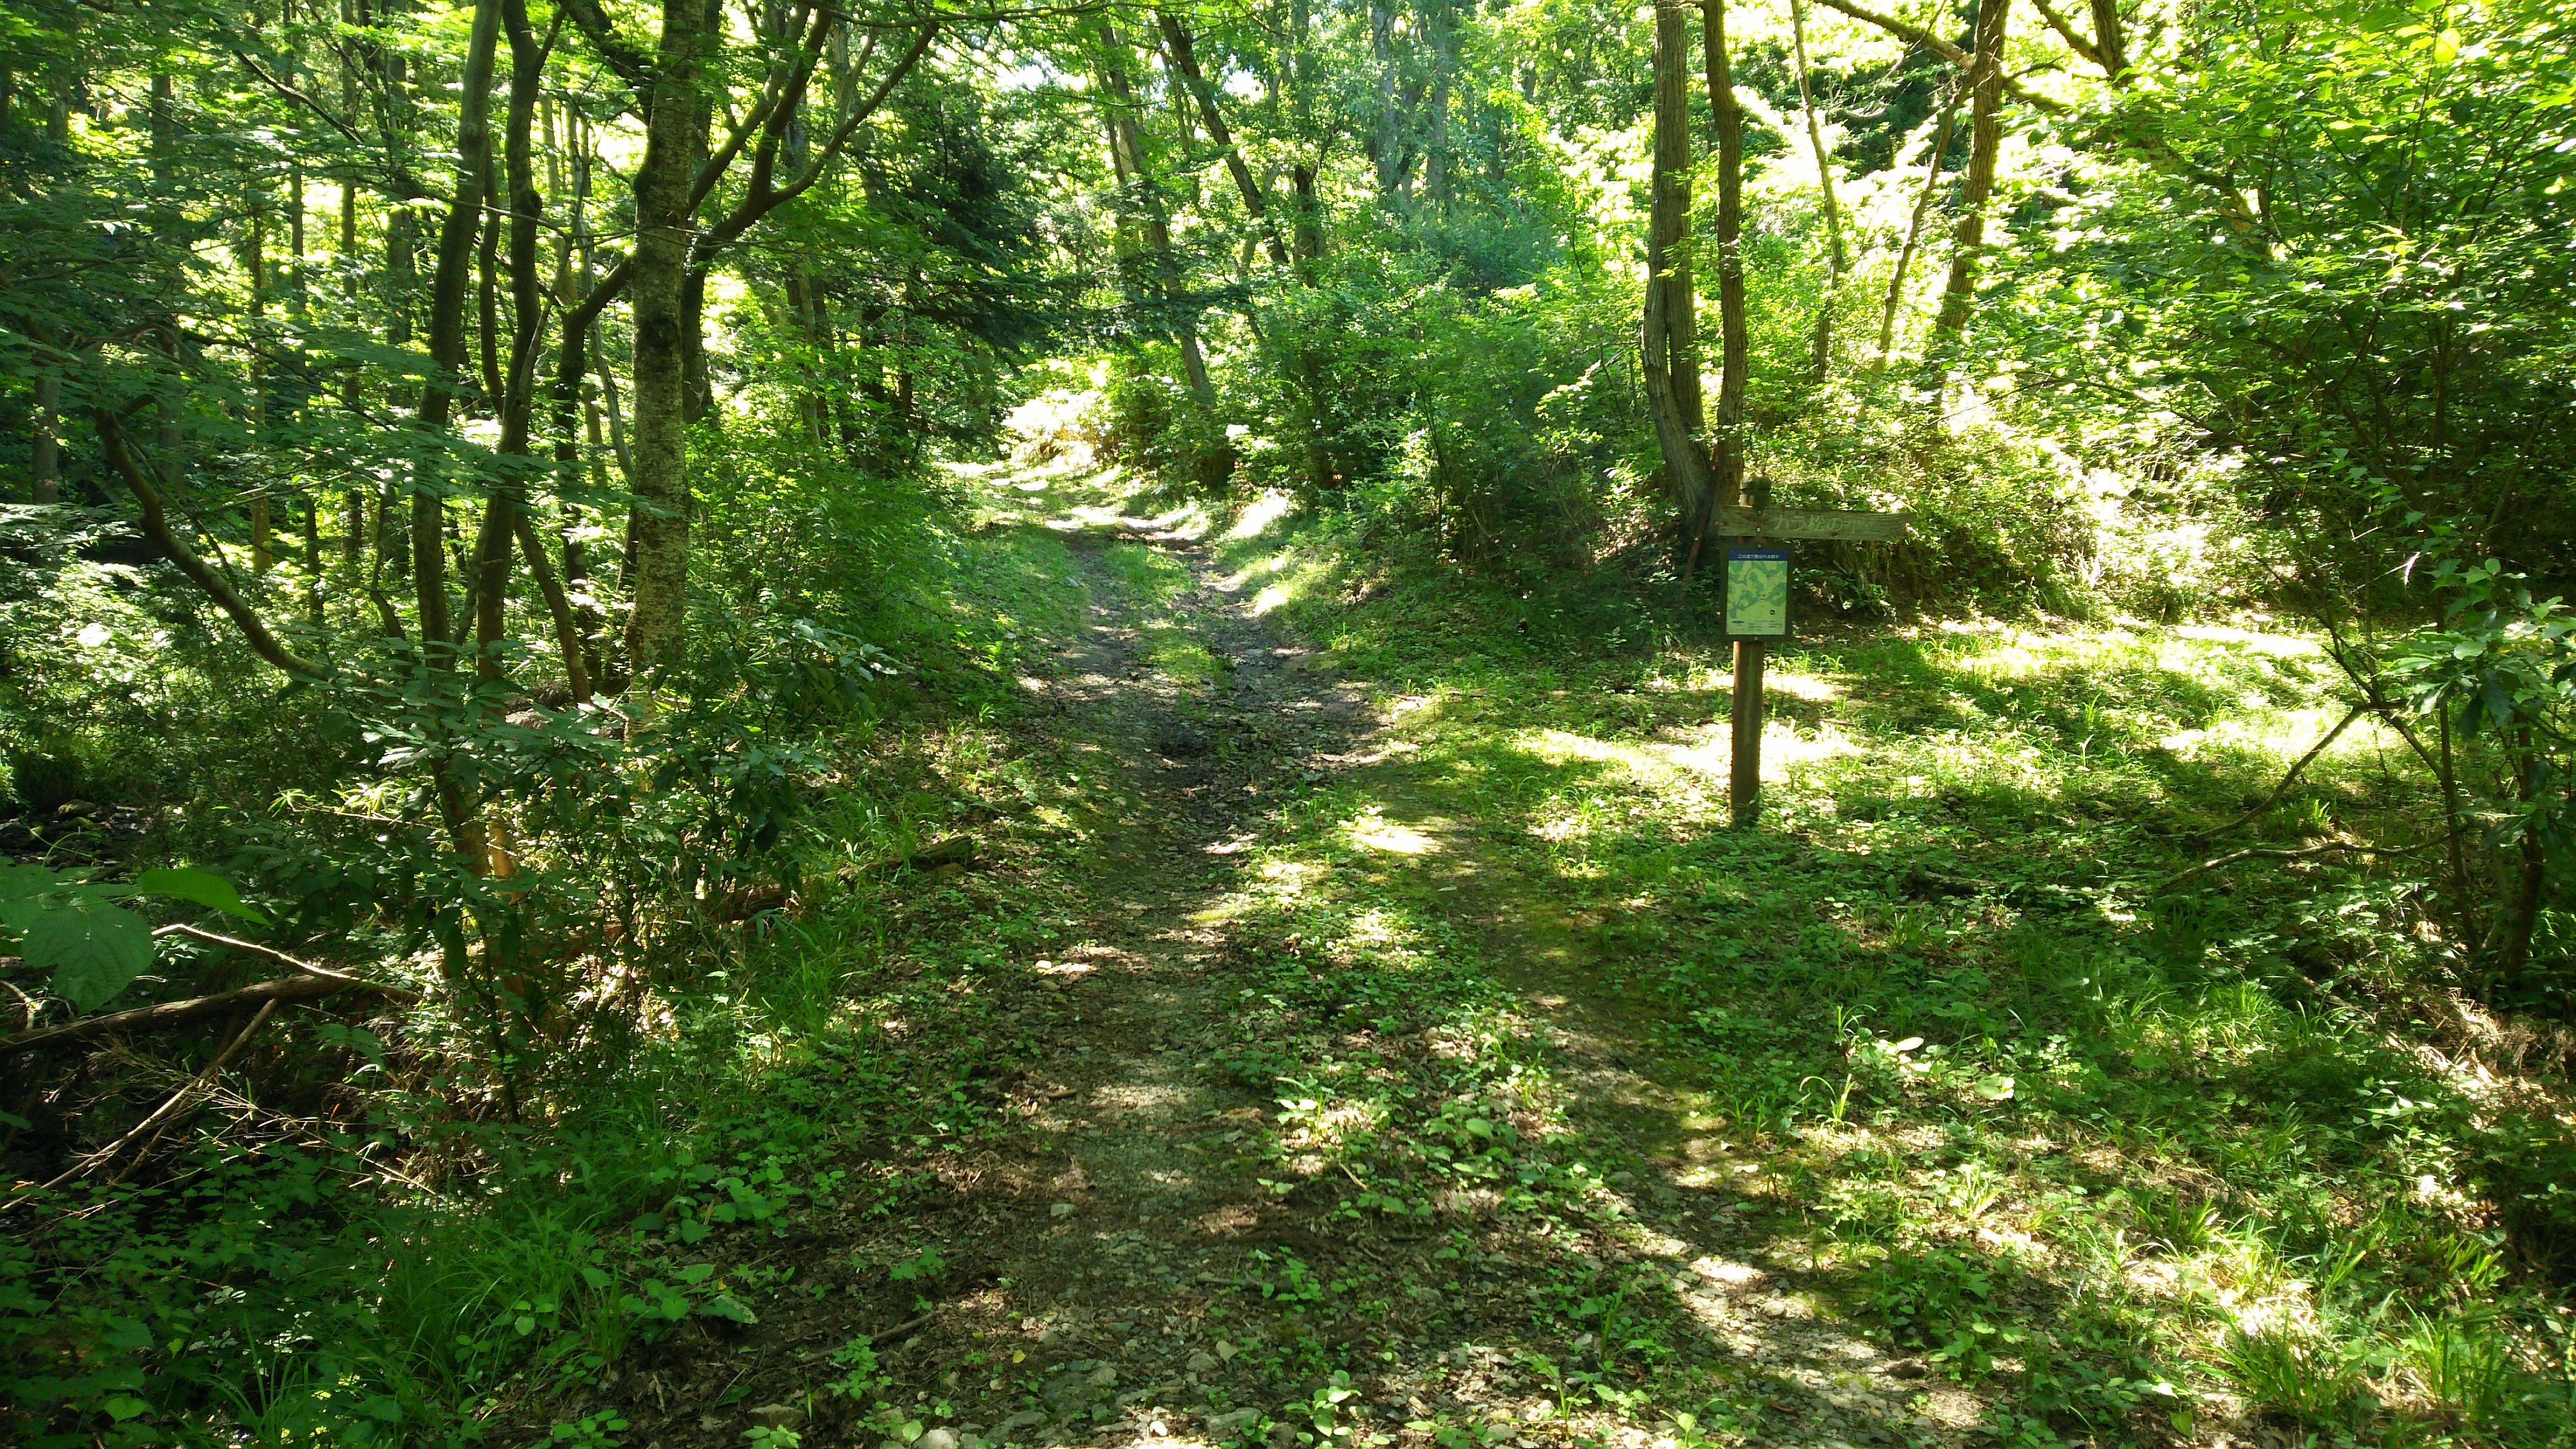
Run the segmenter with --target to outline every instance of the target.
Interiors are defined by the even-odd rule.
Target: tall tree
[[[1833,322],[1842,284],[1850,265],[1844,234],[1843,219],[1834,181],[1831,158],[1824,141],[1811,80],[1806,41],[1804,0],[1790,0],[1796,73],[1804,125],[1818,177],[1819,194],[1827,233],[1829,269],[1815,324],[1814,377],[1819,385],[1826,381],[1831,373]]]
[[[2004,92],[2003,51],[2010,0],[1979,0],[1975,25],[1975,59],[1967,78],[1971,112],[1969,164],[1963,178],[1959,217],[1954,229],[1954,250],[1935,329],[1938,337],[1953,345],[1963,333],[1973,305],[1979,266],[1985,245],[1988,205],[1994,189],[2001,136],[2001,104]]]
[[[1654,119],[1647,266],[1641,333],[1641,367],[1651,416],[1670,488],[1679,510],[1688,551],[1685,572],[1696,562],[1698,536],[1706,523],[1709,481],[1702,457],[1704,422],[1696,331],[1696,296],[1691,262],[1690,57],[1686,0],[1658,0],[1654,13]]]
[[[1721,352],[1719,397],[1714,429],[1712,496],[1715,503],[1738,507],[1744,502],[1745,399],[1750,357],[1741,246],[1742,221],[1743,129],[1742,108],[1735,93],[1725,26],[1725,0],[1701,0],[1705,75],[1717,141],[1719,191],[1715,233],[1718,254]]]

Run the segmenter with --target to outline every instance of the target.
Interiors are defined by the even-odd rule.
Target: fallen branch
[[[34,1191],[47,1192],[114,1158],[119,1152],[149,1131],[157,1141],[158,1129],[192,1100],[243,1049],[277,1009],[277,999],[264,1000],[248,1025],[200,1072],[139,1123],[115,1141],[84,1158]]]
[[[417,1001],[417,993],[408,993],[402,988],[377,983],[342,973],[293,957],[274,948],[225,936],[191,925],[181,923],[162,926],[152,931],[155,937],[177,934],[268,958],[305,974],[352,986],[372,986],[391,993],[407,995]]]
[[[2243,860],[2255,858],[2289,860],[2303,859],[2339,852],[2349,852],[2395,856],[2419,854],[2421,848],[2394,850],[2356,843],[2330,842],[2325,844],[2299,848],[2249,847],[2192,866],[2168,878],[2153,888],[2149,894],[2160,894],[2191,878]]]
[[[2356,720],[2369,712],[2369,705],[2355,705],[2342,720],[2296,762],[2269,795],[2259,804],[2225,825],[2193,833],[2183,838],[2189,841],[2205,840],[2231,832],[2264,814],[2280,801],[2309,764],[2317,758]]]
[[[211,995],[112,1013],[0,1039],[0,1059],[47,1046],[85,1040],[119,1030],[158,1030],[255,1003],[308,1001],[352,989],[371,990],[406,1001],[419,1001],[419,993],[397,986],[333,974],[297,974]]]

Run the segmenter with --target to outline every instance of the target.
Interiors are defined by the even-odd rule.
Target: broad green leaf
[[[55,892],[71,882],[56,872],[38,865],[25,864],[0,866],[0,903],[30,900]]]
[[[269,918],[243,903],[232,883],[208,871],[190,867],[145,871],[134,881],[136,892],[155,894],[191,902],[260,924],[269,924]]]
[[[53,970],[52,989],[85,1014],[120,994],[153,960],[150,926],[140,917],[122,908],[62,906],[47,910],[26,929],[22,952],[30,965]]]

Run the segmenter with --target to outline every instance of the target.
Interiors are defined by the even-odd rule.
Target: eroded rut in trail
[[[1944,1438],[1973,1415],[1822,1313],[1785,1265],[1760,1266],[1744,1202],[1669,1140],[1620,1146],[1627,1117],[1675,1113],[1619,1019],[1498,961],[1569,1082],[1584,1083],[1601,1162],[1631,1165],[1635,1215],[1613,1237],[1561,1231],[1543,1261],[1483,1227],[1392,1233],[1266,1183],[1228,1144],[1257,1136],[1277,1104],[1244,1088],[1221,1064],[1236,1040],[1226,924],[1210,908],[1239,883],[1240,853],[1262,838],[1299,784],[1365,770],[1402,788],[1366,694],[1261,622],[1193,541],[1131,518],[1105,529],[1069,535],[1090,579],[1087,627],[1022,686],[1053,704],[1035,712],[1031,748],[1108,777],[1133,804],[1127,827],[1088,851],[1081,943],[1040,964],[1037,1064],[1005,1089],[1016,1123],[965,1154],[926,1164],[946,1185],[880,1229],[854,1227],[828,1250],[845,1263],[852,1244],[931,1244],[942,1262],[911,1303],[907,1285],[827,1302],[708,1353],[739,1363],[663,1363],[622,1385],[632,1445],[741,1445],[753,1427],[796,1428],[805,1444],[977,1449],[984,1444],[1229,1444],[1265,1435],[1275,1449],[1332,1436],[1281,1401],[1334,1385],[1278,1383],[1281,1336],[1303,1336],[1352,1376],[1329,1416],[1344,1442],[1432,1444],[1645,1443],[1672,1430],[1618,1411],[1564,1412],[1591,1336],[1570,1337],[1534,1364],[1528,1323],[1548,1276],[1622,1260],[1670,1260],[1670,1310],[1689,1323],[1684,1352],[1734,1358],[1776,1402],[1759,1442],[1834,1445]],[[1185,686],[1157,671],[1138,602],[1104,566],[1105,532],[1187,564],[1193,582],[1160,611],[1219,660],[1213,685]],[[1322,1280],[1345,1274],[1372,1284],[1367,1312],[1276,1315],[1251,1280],[1272,1281],[1284,1254]],[[1491,870],[1453,897],[1461,927],[1509,957],[1519,909],[1508,870]],[[874,1336],[885,1398],[902,1413],[865,1419],[816,1387],[848,1371],[831,1354],[857,1335]],[[1474,825],[1428,822],[1471,853]]]

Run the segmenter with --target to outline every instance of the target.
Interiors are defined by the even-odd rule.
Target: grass
[[[2258,863],[2155,889],[2203,852],[2187,834],[2232,819],[2341,713],[2315,644],[2279,627],[1935,625],[1797,641],[1774,656],[1761,828],[1725,829],[1726,702],[1717,651],[1602,612],[1551,621],[1543,606],[1388,562],[1328,517],[1219,542],[1236,582],[1381,692],[1398,748],[1309,800],[1235,905],[1241,927],[1285,953],[1243,1029],[1248,1043],[1286,1040],[1409,1001],[1378,1024],[1454,1043],[1394,1079],[1332,1047],[1257,1062],[1291,1105],[1272,1149],[1286,1169],[1368,1184],[1349,1201],[1401,1217],[1472,1165],[1528,1215],[1600,1213],[1607,1125],[1678,1184],[1748,1192],[1766,1264],[1793,1268],[1828,1310],[1974,1393],[1984,1432],[2018,1442],[2179,1438],[2265,1424],[2361,1443],[2567,1444],[2574,1434],[2565,1183],[2576,1170],[2564,1078],[2516,1064],[2517,1024],[2487,1017],[2440,986],[2445,958],[2409,875],[2386,866]],[[2353,730],[2257,830],[2276,844],[2386,823],[2424,798],[2393,742]],[[1577,997],[1654,1060],[1671,1106],[1644,1116],[1556,1073],[1527,1012],[1539,993]],[[1762,1439],[1759,1381],[1633,1365],[1661,1408]]]
[[[969,827],[1086,805],[1010,749],[1003,728],[1023,705],[1012,674],[1078,621],[1086,588],[1060,539],[1009,529],[945,538],[951,591],[904,658],[919,693],[880,727],[842,741],[836,779],[795,828],[802,915],[767,914],[743,925],[677,922],[609,976],[655,983],[633,1032],[560,1044],[538,1123],[458,1120],[404,1039],[436,1040],[436,1014],[365,1030],[287,1018],[263,1042],[277,1061],[323,1054],[368,1092],[364,1127],[256,1101],[199,1121],[162,1187],[75,1187],[34,1232],[0,1243],[0,1425],[15,1407],[30,1445],[142,1444],[212,1434],[228,1442],[471,1443],[509,1432],[536,1400],[594,1375],[729,1293],[748,1295],[745,1266],[697,1247],[716,1228],[759,1234],[895,1211],[923,1185],[886,1150],[935,1151],[980,1131],[981,1111],[959,1088],[1025,1047],[972,985],[1056,930],[1062,895],[1014,870],[1027,855],[998,831],[993,873],[926,882],[887,869],[922,843]]]
[[[1287,1236],[1255,1248],[1204,1308],[1230,1359],[1212,1437],[1324,1444],[1768,1444],[1835,1435],[2004,1444],[2278,1441],[2545,1447],[2576,1443],[2567,1270],[2576,1235],[2566,1083],[2514,1055],[2537,1036],[2440,988],[2445,955],[2408,875],[2385,861],[2250,863],[2158,890],[2337,716],[2311,642],[2276,628],[1936,625],[1800,639],[1774,658],[1762,827],[1726,829],[1722,660],[1648,608],[1462,582],[1324,519],[1262,506],[1234,525],[1194,516],[1254,609],[1322,644],[1390,722],[1351,764],[1280,783],[1200,922],[1224,939],[1226,1075],[1272,1107],[1223,1114],[1188,1146],[1370,1253]],[[954,545],[942,624],[907,660],[921,699],[850,752],[799,828],[808,910],[666,939],[637,1033],[579,1046],[596,1065],[538,1132],[451,1118],[428,1092],[385,1091],[367,1142],[271,1130],[251,1155],[209,1135],[174,1181],[0,1252],[0,1312],[21,1400],[86,1410],[78,1443],[140,1444],[196,1423],[246,1442],[618,1442],[613,1420],[577,1394],[687,1321],[831,1323],[780,1243],[907,1219],[949,1156],[995,1140],[982,1083],[1034,1058],[1049,1021],[999,1005],[1075,927],[1076,896],[1135,810],[1117,782],[1020,734],[1028,671],[1083,621],[1082,546],[994,505]],[[2376,827],[2415,807],[2423,787],[2386,741],[2352,730],[2255,834],[2281,845]],[[1186,569],[1150,546],[1100,547],[1153,678],[1185,714],[1225,676],[1185,611]],[[853,1339],[828,1370],[917,1434],[942,1400],[896,1392]],[[969,829],[992,855],[984,874],[890,874],[887,862]],[[1821,1394],[1813,1365],[1898,1360],[1921,1376],[1852,1378]],[[967,1366],[1046,1381],[1005,1342]],[[889,1281],[940,1249],[894,1232]],[[351,1072],[384,1044],[342,1033]]]

